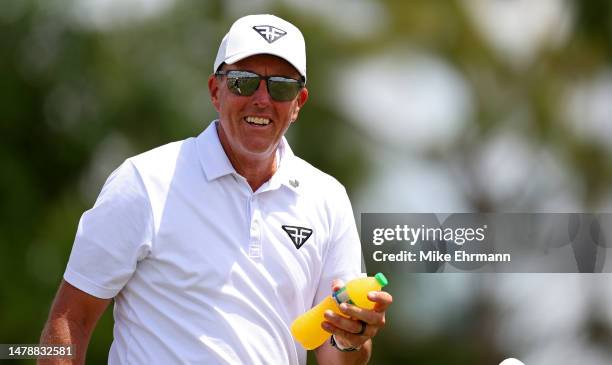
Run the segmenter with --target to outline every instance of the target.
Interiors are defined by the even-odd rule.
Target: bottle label
[[[346,287],[342,287],[342,288],[333,293],[333,296],[336,301],[338,305],[342,303],[345,303],[354,304],[350,298],[346,289]]]

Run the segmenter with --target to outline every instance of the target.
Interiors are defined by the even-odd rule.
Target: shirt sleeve
[[[324,258],[322,273],[313,303],[314,306],[332,293],[331,288],[332,279],[340,279],[346,282],[355,278],[363,276],[361,272],[361,266],[362,254],[360,241],[350,201],[345,190],[342,186],[340,191],[331,198],[330,214],[332,218],[330,236],[330,240],[327,252]]]
[[[82,215],[64,277],[68,283],[94,296],[106,299],[114,297],[124,286],[135,271],[138,261],[142,260],[150,251],[152,245],[153,229],[153,222],[151,206],[145,187],[138,172],[130,160],[126,160],[121,166],[110,175],[93,207]]]

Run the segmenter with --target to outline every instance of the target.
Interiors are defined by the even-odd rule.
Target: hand
[[[322,324],[323,329],[334,335],[337,343],[344,348],[351,347],[358,348],[370,339],[374,337],[385,325],[385,311],[392,302],[392,297],[389,293],[382,291],[372,291],[368,293],[368,299],[375,302],[374,308],[370,310],[361,308],[347,303],[342,303],[339,308],[346,317],[340,315],[330,310],[326,311],[324,316],[326,320]],[[341,280],[334,280],[332,283],[332,292],[339,289],[345,285]],[[358,334],[362,329],[365,322],[365,329],[363,334]]]

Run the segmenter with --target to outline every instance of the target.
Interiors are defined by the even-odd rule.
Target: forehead
[[[232,64],[227,64],[223,66],[223,70],[246,70],[255,72],[261,75],[277,75],[290,76],[294,78],[299,78],[300,76],[299,72],[287,61],[277,56],[265,54],[260,54],[245,58]]]

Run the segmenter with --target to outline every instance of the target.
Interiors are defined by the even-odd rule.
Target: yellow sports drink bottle
[[[294,337],[305,349],[310,350],[317,348],[329,338],[330,334],[323,329],[321,325],[324,320],[324,311],[330,310],[341,315],[346,316],[339,310],[339,305],[346,302],[365,309],[372,309],[375,304],[366,297],[369,291],[380,291],[380,289],[388,284],[388,280],[381,272],[372,277],[367,277],[355,279],[349,282],[343,287],[328,296],[316,306],[295,319],[291,326],[291,332]]]

